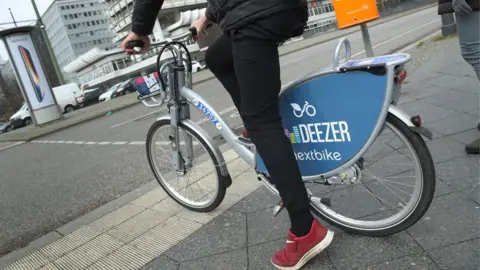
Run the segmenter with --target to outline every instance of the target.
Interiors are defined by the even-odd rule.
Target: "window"
[[[73,26],[73,29],[77,29],[77,28],[76,24],[71,25]]]
[[[63,16],[65,20],[68,20],[68,16],[66,15]]]
[[[93,36],[94,34],[94,32],[92,31],[90,31],[90,36]]]
[[[84,17],[88,17],[88,13],[86,12],[83,13]]]
[[[81,36],[80,35],[78,32],[76,35],[77,38]]]
[[[93,43],[95,45],[97,45],[97,40],[94,40]]]
[[[71,25],[67,25],[67,27],[70,31],[72,29]]]
[[[78,19],[76,18],[78,18],[78,14],[74,14],[74,18]]]
[[[70,6],[72,10],[73,9],[76,7],[73,5]]]
[[[88,25],[86,26],[90,26],[90,22],[85,23]]]
[[[88,16],[92,16],[92,12],[88,12]]]
[[[86,22],[83,22],[82,25],[84,27],[86,27]]]
[[[65,6],[66,9],[70,9],[70,6]]]
[[[96,22],[94,21],[92,21],[92,25],[96,25]]]
[[[76,3],[75,8],[79,8],[79,4],[77,4]]]
[[[96,16],[97,14],[97,12],[95,11],[93,11],[93,16]]]
[[[98,20],[95,21],[97,22],[95,23],[100,24],[100,21]]]
[[[98,40],[98,44],[102,44],[102,40],[100,40],[102,39]]]
[[[73,19],[74,18],[72,14],[69,14],[69,19]]]
[[[62,9],[60,10],[65,10],[65,7],[63,6],[59,7]]]
[[[79,5],[83,8],[84,6],[85,8],[84,4]]]
[[[90,3],[90,6],[94,6],[94,3]]]

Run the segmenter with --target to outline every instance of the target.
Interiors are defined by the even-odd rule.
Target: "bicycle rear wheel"
[[[181,172],[178,172],[172,159],[174,151],[172,145],[175,140],[175,132],[172,132],[174,127],[170,125],[170,120],[161,120],[155,122],[148,131],[146,144],[147,156],[150,166],[158,182],[168,195],[179,204],[190,210],[200,212],[208,212],[213,210],[223,201],[227,187],[221,177],[219,166],[219,162],[213,153],[213,151],[198,133],[181,122],[178,125],[178,132],[179,140],[178,151],[182,158],[185,170]],[[167,164],[161,164],[162,161]]]
[[[312,209],[315,214],[336,227],[350,233],[371,236],[384,236],[393,234],[406,229],[416,223],[427,211],[433,198],[435,187],[435,174],[434,165],[429,151],[424,141],[420,135],[414,132],[398,118],[389,113],[386,120],[385,128],[372,145],[357,164],[360,173],[355,183],[328,186],[320,185],[306,185],[314,200],[320,198],[328,198],[331,202],[331,206],[316,202],[312,202]],[[413,164],[412,169],[406,166]]]

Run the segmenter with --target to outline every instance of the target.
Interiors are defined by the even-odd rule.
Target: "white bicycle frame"
[[[175,61],[170,61],[161,67],[159,77],[164,70],[168,69],[170,89],[169,93],[164,91],[152,95],[160,95],[160,102],[152,96],[153,104],[143,100],[141,101],[148,107],[154,107],[161,106],[165,103],[169,103],[169,114],[158,118],[157,121],[170,120],[174,132],[178,135],[178,123],[181,122],[186,126],[196,131],[212,151],[219,163],[219,168],[223,177],[229,177],[229,173],[222,153],[211,138],[202,127],[190,119],[190,104],[200,110],[215,126],[220,134],[236,153],[252,167],[256,166],[255,152],[250,150],[253,145],[242,142],[236,134],[229,128],[227,124],[208,102],[192,90],[192,77],[191,72],[181,70],[173,71],[171,64]],[[354,165],[368,149],[382,130],[389,112],[397,117],[413,130],[427,137],[431,137],[431,133],[424,128],[416,127],[408,115],[395,106],[398,99],[394,94],[394,87],[395,67],[409,61],[410,56],[406,54],[404,59],[386,63],[387,77],[387,85],[384,103],[373,132],[367,142],[357,154],[341,166],[324,174],[306,177],[302,178],[306,182],[324,180],[343,172]],[[340,64],[340,54],[342,46],[345,46],[346,56],[346,63],[350,60],[351,50],[349,41],[344,37],[338,42],[335,50],[333,66],[311,74],[290,84],[281,92],[280,96],[302,84],[317,77],[348,70]],[[187,164],[193,155],[193,148],[191,142],[191,138],[187,138],[188,156],[185,160]],[[184,165],[177,151],[175,156],[177,172],[182,171]],[[172,46],[176,56],[177,63],[185,61],[182,55],[182,51]],[[279,193],[271,184],[267,183],[268,187],[277,194]],[[178,136],[174,136],[176,140],[174,144],[174,153],[178,144]],[[173,83],[174,71],[177,75],[177,80]]]

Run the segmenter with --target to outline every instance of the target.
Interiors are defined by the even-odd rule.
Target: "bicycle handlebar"
[[[145,46],[145,43],[143,41],[139,40],[131,40],[133,41],[129,41],[126,46],[127,49],[131,49],[135,51],[137,53],[141,52],[143,47]],[[198,33],[197,34],[197,29],[194,27],[190,27],[188,31],[180,35],[170,39],[173,40],[180,40],[184,38],[191,37],[196,37]]]

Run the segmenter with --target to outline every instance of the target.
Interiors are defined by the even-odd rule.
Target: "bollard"
[[[456,25],[454,13],[450,13],[446,14],[442,14],[441,17],[442,24],[441,29],[442,35],[445,37],[456,33]]]

